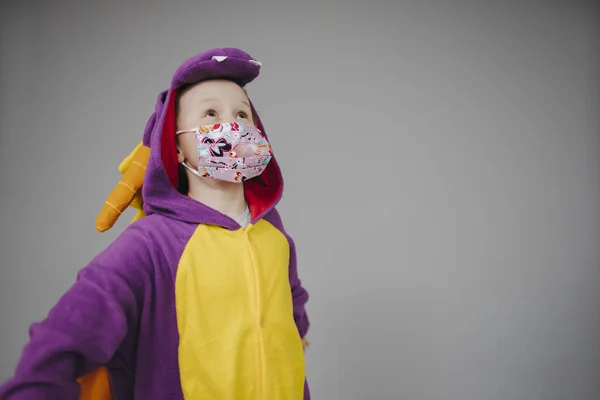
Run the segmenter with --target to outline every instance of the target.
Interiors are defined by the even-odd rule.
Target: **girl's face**
[[[202,82],[184,91],[179,98],[176,130],[186,130],[195,128],[199,126],[230,122],[241,122],[255,126],[248,98],[245,92],[239,85],[227,80],[211,80]],[[197,167],[197,146],[195,134],[190,132],[177,135],[178,159],[180,163],[186,160],[190,163],[192,167]]]

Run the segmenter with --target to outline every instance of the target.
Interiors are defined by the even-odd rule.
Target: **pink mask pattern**
[[[197,141],[198,157],[198,166],[197,170],[183,162],[182,165],[196,175],[202,177],[207,177],[232,182],[242,182],[260,175],[265,169],[272,157],[272,150],[268,141],[262,132],[251,125],[240,122],[205,125],[192,129],[177,131],[177,135],[184,133],[195,133]]]

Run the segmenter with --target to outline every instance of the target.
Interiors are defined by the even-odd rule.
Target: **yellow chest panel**
[[[267,221],[262,220],[244,229],[232,231],[216,226],[200,225],[189,241],[179,263],[176,281],[176,305],[178,329],[180,337],[179,360],[182,389],[186,400],[249,400],[256,399],[301,400],[303,396],[304,378],[304,355],[301,341],[293,317],[293,305],[288,273],[290,251],[288,242],[284,235]]]

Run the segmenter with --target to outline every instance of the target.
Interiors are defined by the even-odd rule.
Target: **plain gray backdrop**
[[[1,258],[0,381],[9,377],[28,338],[28,325],[41,319],[75,279],[76,273],[123,230],[134,212],[129,212],[107,234],[96,233],[93,223],[101,205],[120,177],[117,166],[140,139],[158,93],[167,86],[176,67],[191,55],[215,47],[240,47],[263,63],[261,78],[247,87],[268,131],[285,177],[286,189],[280,208],[286,227],[298,243],[300,275],[312,296],[308,308],[312,323],[306,369],[315,399],[498,400],[596,400],[600,398],[600,72],[598,3],[590,1],[276,1],[101,1],[20,1],[3,1],[0,10],[0,205]]]

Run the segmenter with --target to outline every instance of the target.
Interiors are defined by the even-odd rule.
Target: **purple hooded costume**
[[[28,342],[13,378],[0,387],[0,400],[79,399],[81,386],[76,380],[101,368],[106,370],[112,399],[171,400],[248,400],[286,400],[311,398],[305,377],[302,341],[310,326],[304,307],[309,298],[298,277],[294,242],[285,231],[275,207],[282,195],[284,180],[274,157],[260,177],[243,183],[253,221],[244,229],[231,218],[178,192],[178,166],[175,151],[175,97],[182,86],[210,79],[228,79],[243,87],[258,76],[261,65],[240,49],[224,48],[203,53],[189,59],[177,69],[169,89],[159,95],[155,112],[148,121],[143,140],[150,153],[143,185],[144,217],[128,226],[120,236],[79,273],[76,283],[66,292],[42,322],[32,325]],[[253,108],[257,127],[265,132]]]

